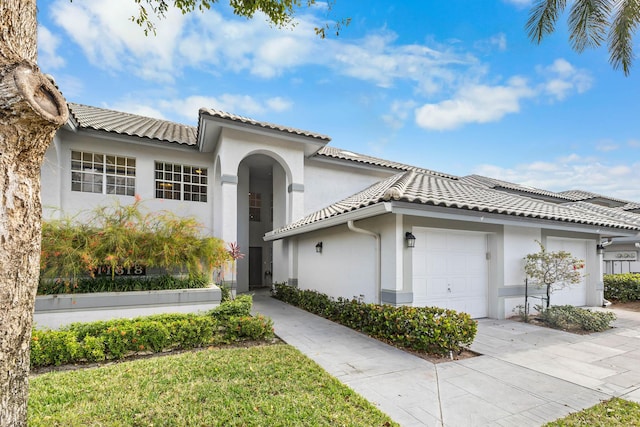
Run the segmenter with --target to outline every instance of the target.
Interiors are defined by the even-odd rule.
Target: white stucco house
[[[44,218],[77,213],[119,198],[121,203],[129,203],[139,194],[148,209],[162,209],[196,217],[212,235],[237,244],[247,256],[237,264],[237,290],[241,292],[280,281],[336,296],[357,297],[367,302],[416,305],[435,305],[469,312],[474,317],[510,317],[515,306],[523,303],[524,287],[523,256],[539,250],[536,239],[552,250],[564,249],[585,261],[585,275],[581,284],[554,293],[552,304],[601,305],[603,300],[601,244],[618,239],[635,239],[640,230],[637,212],[571,195],[534,189],[479,176],[460,177],[329,147],[329,136],[254,120],[209,109],[201,109],[196,127],[83,105],[70,104],[70,121],[57,132],[42,169]],[[409,247],[407,237],[415,237],[415,247]]]

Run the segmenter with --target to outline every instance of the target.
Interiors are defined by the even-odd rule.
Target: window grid
[[[155,180],[156,198],[202,202],[207,202],[207,188],[208,184],[207,169],[198,167],[174,164],[163,162],[155,162]]]
[[[71,172],[72,170],[71,183],[72,191],[88,192],[102,194],[113,194],[135,196],[135,185],[136,163],[135,158],[86,152],[72,151],[71,156]]]
[[[261,193],[255,193],[249,192],[249,217],[250,221],[259,222],[261,221]]]

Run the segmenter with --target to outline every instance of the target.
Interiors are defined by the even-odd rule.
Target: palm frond
[[[586,47],[591,48],[600,46],[605,39],[606,31],[609,26],[609,19],[611,12],[611,0],[575,0],[572,6],[568,21],[570,33],[570,41],[573,49],[579,52],[583,52]]]
[[[559,15],[563,12],[566,6],[566,0],[538,0],[533,6],[530,12],[529,18],[525,27],[531,40],[539,44],[543,37],[553,32]]]
[[[633,51],[633,37],[637,28],[640,18],[640,6],[637,0],[621,0],[613,15],[613,19],[609,35],[609,42],[610,62],[615,70],[622,67],[624,74],[628,76],[634,58]]]

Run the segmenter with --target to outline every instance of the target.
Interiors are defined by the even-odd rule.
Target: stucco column
[[[290,215],[290,222],[294,222],[300,219],[304,216],[304,185],[299,183],[293,183],[288,186],[289,199]]]
[[[222,218],[221,237],[226,243],[237,242],[237,193],[238,177],[235,175],[222,175],[221,180],[221,184],[222,188],[221,192],[222,200],[221,199],[222,207],[221,212]]]

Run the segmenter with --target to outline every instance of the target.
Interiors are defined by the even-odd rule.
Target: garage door
[[[488,316],[488,280],[487,237],[485,233],[465,232],[419,228],[414,228],[412,232],[416,237],[416,246],[412,252],[414,306],[436,306],[466,312],[475,318]]]
[[[553,291],[551,295],[551,305],[563,305],[586,306],[586,263],[583,271],[583,276],[580,283],[567,286],[562,289]],[[571,239],[547,238],[547,251],[554,252],[562,250],[571,253],[573,257],[584,260],[586,260],[587,248],[587,240]]]

